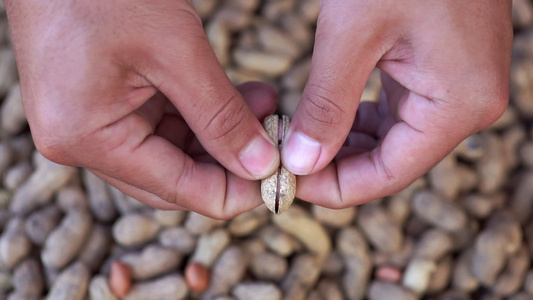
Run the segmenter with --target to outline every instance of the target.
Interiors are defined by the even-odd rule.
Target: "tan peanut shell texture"
[[[276,214],[280,214],[288,208],[289,208],[292,203],[295,196],[296,186],[296,177],[282,166],[280,166],[276,172],[261,182],[261,192],[262,198],[265,204],[270,210]],[[264,122],[264,128],[273,140],[280,145],[286,135],[289,125],[289,119],[286,115],[281,116],[281,121],[279,115],[269,115]]]

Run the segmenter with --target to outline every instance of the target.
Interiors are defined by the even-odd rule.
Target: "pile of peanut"
[[[133,299],[273,300],[410,299],[498,299],[521,300],[533,299],[533,270],[530,266],[533,245],[533,1],[515,0],[513,12],[515,35],[510,105],[503,116],[488,129],[470,136],[430,172],[400,193],[359,206],[333,211],[297,200],[281,215],[272,214],[264,205],[227,221],[214,220],[192,212],[155,210],[136,201],[85,170],[54,164],[35,151],[23,111],[14,57],[10,43],[5,12],[0,19],[0,115],[0,299],[100,300]],[[293,114],[309,72],[314,30],[319,8],[319,0],[192,0],[204,22],[206,31],[220,61],[235,84],[250,80],[261,80],[272,84],[280,94],[280,113]],[[376,71],[367,85],[362,99],[371,100],[377,97],[380,86]]]

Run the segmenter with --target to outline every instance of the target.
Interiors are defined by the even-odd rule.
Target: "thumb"
[[[179,111],[206,151],[225,167],[238,176],[247,179],[261,179],[273,173],[279,164],[279,151],[241,95],[229,80],[217,59],[209,43],[199,18],[191,7],[191,14],[185,14],[180,20],[182,24],[178,23],[158,44],[156,85],[167,97]],[[254,99],[260,101],[269,101],[274,107],[276,99],[273,89],[269,89],[260,96],[267,99]]]
[[[300,175],[304,175],[320,171],[334,158],[346,139],[352,126],[365,84],[380,57],[376,55],[375,32],[365,33],[363,20],[354,17],[354,10],[345,8],[331,2],[321,1],[321,9],[318,19],[310,76],[302,94],[302,98],[295,113],[288,132],[286,142],[282,145],[281,157],[284,166],[293,173]]]

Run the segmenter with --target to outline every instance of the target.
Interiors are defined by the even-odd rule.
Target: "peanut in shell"
[[[287,170],[280,164],[280,166],[276,172],[262,181],[261,184],[261,195],[265,204],[270,210],[276,214],[280,214],[284,211],[289,208],[292,203],[295,196],[296,186],[296,176]],[[289,125],[289,118],[284,115],[280,116],[276,115],[269,115],[264,122],[264,127],[269,135],[278,145],[280,147],[286,135]]]

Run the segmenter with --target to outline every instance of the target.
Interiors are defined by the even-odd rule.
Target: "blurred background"
[[[0,299],[149,299],[258,299],[262,300],[419,299],[498,299],[521,300],[533,299],[533,271],[530,266],[533,250],[533,1],[513,0],[513,22],[515,33],[511,79],[510,104],[503,116],[488,129],[470,136],[430,172],[400,193],[359,206],[340,210],[326,209],[297,200],[287,212],[275,217],[264,205],[227,221],[214,220],[192,212],[154,210],[130,198],[85,170],[53,164],[35,151],[22,107],[15,61],[10,42],[5,11],[0,19]],[[269,82],[280,94],[279,111],[290,116],[296,108],[309,73],[315,25],[319,9],[319,0],[193,0],[216,54],[234,84],[255,80]],[[374,102],[380,93],[379,71],[374,71],[361,98]]]

